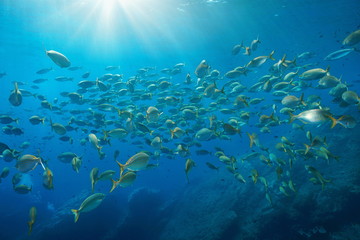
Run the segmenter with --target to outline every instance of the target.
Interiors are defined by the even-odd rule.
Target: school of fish
[[[185,63],[178,63],[171,67],[158,70],[154,67],[139,68],[134,76],[124,77],[119,66],[108,66],[103,70],[116,73],[107,73],[101,76],[92,76],[90,72],[82,73],[82,80],[71,77],[59,76],[53,80],[58,82],[77,81],[77,87],[71,92],[59,92],[59,98],[53,101],[36,92],[43,82],[52,81],[41,77],[33,81],[33,91],[21,89],[22,85],[20,81],[13,82],[13,89],[9,94],[8,105],[19,110],[28,97],[36,97],[43,114],[33,115],[26,119],[19,118],[16,114],[0,114],[3,134],[11,136],[22,135],[26,129],[21,128],[21,122],[26,121],[33,125],[40,125],[51,130],[54,135],[43,140],[57,137],[60,142],[70,145],[77,141],[82,146],[88,144],[95,149],[101,166],[101,160],[109,159],[103,149],[114,149],[114,168],[99,173],[99,168],[94,168],[88,173],[90,177],[89,188],[93,194],[86,198],[78,209],[71,209],[77,223],[80,213],[91,211],[99,206],[107,194],[95,193],[97,181],[110,181],[112,186],[107,195],[119,188],[131,187],[140,172],[161,166],[161,162],[168,158],[181,158],[184,162],[184,180],[190,184],[197,167],[197,155],[208,155],[207,167],[215,172],[224,167],[241,184],[263,184],[265,199],[272,205],[272,201],[269,181],[271,176],[263,175],[252,162],[258,161],[271,170],[277,177],[276,190],[286,198],[297,192],[296,184],[290,175],[294,162],[305,160],[303,164],[309,175],[309,180],[324,190],[329,182],[337,180],[323,176],[320,170],[311,165],[310,159],[322,159],[330,164],[332,160],[338,161],[341,156],[333,155],[324,136],[313,136],[311,129],[325,124],[330,130],[337,127],[350,129],[355,127],[357,123],[356,119],[349,115],[339,115],[331,109],[315,95],[307,95],[307,89],[311,88],[318,91],[326,91],[341,108],[355,108],[360,106],[359,96],[344,80],[331,74],[331,66],[298,65],[311,57],[311,53],[303,53],[289,59],[287,55],[276,58],[276,50],[270,51],[268,55],[252,57],[261,47],[261,42],[258,37],[247,46],[242,43],[236,45],[228,51],[233,55],[241,54],[248,59],[248,63],[222,73],[214,68],[205,60],[201,60],[197,66],[190,66],[191,72],[185,72]],[[1,158],[6,162],[13,162],[16,169],[12,178],[13,190],[20,194],[28,194],[33,188],[22,183],[23,174],[42,168],[42,184],[47,189],[57,191],[52,184],[57,172],[51,171],[51,162],[46,161],[41,149],[36,153],[27,152],[28,145],[37,143],[25,142],[16,148],[11,148],[5,143],[0,143]],[[239,135],[242,141],[248,141],[249,153],[241,156],[227,154],[223,148],[205,149],[204,142],[216,140],[220,142],[230,141]],[[341,49],[327,55],[324,60],[333,61],[358,52],[357,47],[360,42],[360,29],[345,37],[342,43],[346,49]],[[278,126],[303,131],[307,141],[300,144],[287,136],[280,136],[276,145],[271,145],[262,140],[263,135],[270,134]],[[62,53],[52,50],[46,50],[46,54],[57,66],[40,69],[35,73],[44,76],[58,67],[66,68],[70,71],[81,71],[81,66],[71,66],[70,60]],[[84,163],[80,148],[77,153],[63,152],[58,154],[58,160],[68,165],[76,172],[87,170],[81,168]],[[122,157],[116,147],[117,140],[145,149],[130,153],[131,157],[126,161],[117,159]],[[28,234],[31,234],[37,215],[36,207],[31,207]],[[0,182],[13,171],[8,167],[4,167],[0,174]],[[269,67],[268,75],[256,76],[259,67]],[[241,166],[246,163],[255,166],[250,172],[245,172]],[[72,131],[80,131],[83,137],[79,139],[73,139]],[[249,122],[255,122],[256,131],[248,130]],[[68,121],[59,121],[55,114],[63,115]],[[258,78],[257,82],[250,85],[246,83],[249,79]],[[85,103],[89,108],[81,108]],[[309,125],[308,130],[304,130],[305,125]],[[272,100],[271,105],[265,97]],[[256,97],[256,93],[260,93],[261,97]]]

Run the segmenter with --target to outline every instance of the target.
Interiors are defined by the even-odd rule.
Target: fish
[[[13,188],[16,193],[22,194],[26,194],[32,191],[32,186],[29,186],[24,184],[20,184],[15,186],[14,184]]]
[[[45,50],[46,55],[57,65],[62,68],[66,68],[70,66],[71,64],[71,63],[67,57],[61,53],[58,52],[53,50],[48,50],[50,51]]]
[[[92,169],[90,173],[90,177],[91,183],[92,192],[94,192],[94,188],[96,183],[98,179],[98,175],[99,169],[95,167],[95,168]]]
[[[237,55],[241,50],[242,49],[244,48],[243,43],[239,44],[238,44],[233,47],[231,53],[233,55]]]
[[[349,104],[358,104],[360,100],[360,99],[356,92],[352,91],[347,91],[343,92],[341,96],[344,101]]]
[[[75,71],[83,68],[81,67],[83,66],[72,66],[74,67],[69,67],[68,70],[71,71]]]
[[[216,167],[216,166],[209,162],[206,162],[206,164],[210,169],[217,170],[217,172],[220,167]]]
[[[122,175],[125,169],[127,169],[133,171],[139,171],[145,169],[148,163],[150,157],[149,156],[149,155],[143,152],[140,152],[136,154],[129,158],[125,164],[121,164],[121,163],[117,161],[118,164],[120,168],[120,176]]]
[[[336,124],[340,122],[337,120],[327,111],[323,109],[311,109],[309,110],[304,111],[297,115],[295,115],[290,112],[289,111],[290,117],[289,123],[292,123],[295,119],[299,119],[300,120],[304,123],[317,124],[321,124],[328,121],[329,119],[332,123],[331,128],[335,127]]]
[[[341,79],[339,79],[331,75],[327,75],[323,77],[319,80],[318,85],[319,83],[318,87],[322,89],[327,88],[336,87],[337,85],[341,83]]]
[[[72,163],[70,162],[74,159],[72,158],[76,158],[78,157],[75,153],[71,152],[64,152],[60,154],[57,157],[58,160],[64,163]]]
[[[97,177],[97,181],[111,180],[112,177],[115,173],[115,171],[111,170],[107,170],[103,172]]]
[[[110,193],[118,186],[122,187],[124,188],[129,186],[132,185],[136,178],[136,174],[135,172],[129,171],[122,175],[118,181],[111,179],[113,184],[111,189],[110,192]]]
[[[11,104],[16,107],[21,105],[22,103],[22,94],[18,87],[18,83],[16,81],[14,84],[14,89],[11,93],[8,99]]]
[[[58,123],[53,123],[51,117],[50,119],[50,123],[52,131],[53,131],[59,135],[65,135],[67,131],[65,127],[62,124]]]
[[[95,193],[85,199],[80,206],[80,208],[78,209],[71,209],[71,211],[74,215],[74,222],[76,223],[78,220],[81,212],[88,212],[93,210],[97,208],[102,202],[104,199],[106,195],[101,193]]]
[[[239,134],[240,136],[241,132],[241,129],[239,128],[237,128],[228,123],[224,123],[222,126],[225,133],[226,134],[232,135]]]
[[[254,183],[255,184],[256,184],[258,179],[259,175],[258,171],[256,169],[252,169],[251,172],[251,177]]]
[[[206,141],[210,140],[213,135],[214,135],[214,131],[207,128],[203,128],[199,130],[195,135],[195,139],[196,139],[200,141]]]
[[[82,76],[82,78],[86,79],[87,78],[90,76],[90,72],[85,72]]]
[[[245,179],[240,173],[236,172],[235,174],[234,172],[234,176],[239,182],[243,183],[246,183],[246,180]]]
[[[45,74],[51,71],[53,68],[49,67],[51,68],[44,68],[37,71],[36,74]]]
[[[333,52],[328,55],[324,58],[324,60],[331,61],[336,60],[342,58],[355,51],[355,48],[348,48],[346,49],[341,49]]]
[[[75,156],[77,157],[73,157],[71,161],[71,163],[73,170],[77,172],[78,174],[79,172],[79,170],[82,164],[82,157],[81,157]]]
[[[248,68],[260,67],[262,65],[269,59],[272,60],[276,60],[273,58],[273,54],[276,52],[274,51],[273,51],[268,55],[270,56],[260,56],[256,57],[249,62],[246,66]]]
[[[150,143],[151,146],[155,149],[161,149],[162,147],[162,141],[160,137],[158,136],[156,136]]]
[[[189,171],[195,166],[197,165],[195,163],[192,159],[188,158],[185,163],[185,172],[186,174],[187,182],[190,183],[188,176]]]
[[[6,150],[10,150],[10,149],[7,144],[0,142],[0,154],[1,154]]]
[[[325,179],[320,173],[317,169],[309,165],[305,165],[305,169],[310,173],[320,182],[322,186],[322,190],[324,190],[325,186],[325,184],[331,182],[331,180]]]
[[[353,117],[348,115],[344,115],[342,116],[336,121],[344,127],[347,128],[354,128],[357,124],[357,120]]]
[[[295,96],[291,95],[286,96],[281,100],[281,104],[287,107],[292,108],[297,107],[300,103],[305,106],[306,106],[306,104],[303,100],[304,96],[303,92],[299,99]]]
[[[19,123],[19,119],[15,119],[7,115],[0,115],[0,123],[3,124],[9,124],[13,122],[17,123],[17,124]]]
[[[170,130],[171,138],[171,139],[176,138],[180,138],[187,132],[182,129],[178,127],[173,128],[175,129]]]
[[[299,77],[300,79],[309,81],[312,80],[317,80],[323,77],[329,73],[330,67],[328,66],[325,70],[321,68],[317,68],[308,70],[302,73]]]
[[[208,75],[210,68],[211,67],[207,64],[206,60],[202,60],[198,66],[197,67],[194,73],[195,73],[195,75],[199,78],[203,78],[207,75]]]
[[[344,39],[342,43],[343,45],[352,46],[358,44],[360,41],[360,29],[358,30],[357,30],[351,33]]]
[[[258,36],[257,39],[253,40],[251,43],[250,47],[252,51],[253,51],[257,50],[258,44],[262,42],[258,39],[260,38]]]
[[[0,181],[1,183],[1,178],[5,178],[9,175],[10,171],[10,168],[6,167],[4,167],[0,173]]]
[[[106,66],[105,69],[107,71],[112,71],[120,68],[120,66]]]
[[[29,231],[28,229],[28,234],[29,236],[32,232],[33,226],[36,220],[37,212],[36,206],[35,208],[34,206],[30,208],[29,215],[30,220],[28,221],[28,225]]]
[[[16,167],[20,172],[25,173],[34,170],[40,162],[40,164],[44,170],[46,169],[40,157],[37,157],[33,155],[27,154],[26,154],[22,156],[17,160]]]
[[[103,131],[104,135],[104,138],[107,139],[109,137],[117,138],[120,139],[125,138],[128,134],[128,133],[125,129],[121,128],[118,128],[108,131],[103,130],[105,131]]]
[[[284,194],[284,195],[288,197],[291,195],[288,194],[283,186],[279,186],[279,188],[280,192]]]
[[[48,81],[48,79],[41,78],[39,79],[32,80],[34,81],[32,82],[38,84],[43,83],[47,81]]]
[[[50,190],[54,188],[53,183],[53,173],[47,166],[45,170],[43,173],[43,185],[45,188]]]
[[[92,133],[88,135],[89,141],[93,146],[94,147],[96,148],[99,154],[100,154],[102,147],[103,146],[99,146],[99,142],[98,144],[99,141],[95,134]]]

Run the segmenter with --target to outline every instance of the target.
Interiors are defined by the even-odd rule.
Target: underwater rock
[[[234,195],[236,195],[237,187],[235,186],[230,186],[238,183],[235,181],[223,182],[216,178],[212,178],[207,181],[199,182],[186,186],[181,195],[176,197],[177,198],[172,207],[171,217],[167,220],[167,223],[160,238],[164,240],[169,239],[175,240],[194,239],[219,239],[237,217],[237,215],[233,209],[237,199]]]

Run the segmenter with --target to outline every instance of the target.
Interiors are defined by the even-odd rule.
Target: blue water
[[[360,210],[358,204],[360,199],[359,126],[344,128],[339,124],[330,129],[330,120],[320,124],[306,124],[295,120],[304,130],[293,129],[288,116],[280,113],[282,97],[274,97],[271,92],[248,90],[263,76],[270,73],[269,68],[286,54],[286,60],[292,60],[301,53],[311,52],[314,57],[296,60],[300,73],[313,68],[330,68],[330,73],[347,85],[349,90],[360,93],[360,54],[356,50],[345,57],[332,61],[323,60],[328,54],[342,48],[342,40],[360,27],[360,2],[352,0],[283,1],[247,0],[56,0],[1,0],[0,5],[0,89],[1,115],[7,115],[20,121],[1,125],[0,142],[20,151],[19,155],[30,154],[41,157],[54,174],[54,190],[43,188],[42,171],[40,164],[22,180],[33,189],[28,194],[20,194],[13,189],[12,178],[18,171],[15,159],[9,163],[0,159],[0,170],[7,166],[11,173],[0,181],[0,239],[158,239],[171,240],[194,239],[360,239]],[[109,91],[110,99],[98,90],[82,93],[85,104],[73,104],[62,92],[77,92],[84,72],[90,72],[89,80],[94,81],[107,73],[124,75],[120,81],[126,83],[140,68],[151,67],[156,76],[147,78],[139,76],[134,89],[146,91],[146,82],[167,76],[172,84],[165,95],[160,94],[165,90],[154,90],[151,100],[134,100],[135,92],[119,97],[112,87]],[[83,201],[92,194],[89,173],[95,166],[102,172],[110,169],[115,171],[114,180],[119,177],[119,168],[114,159],[116,149],[120,152],[118,159],[122,164],[139,151],[149,151],[151,164],[159,164],[155,168],[138,171],[136,181],[127,188],[117,188],[110,194],[111,181],[97,181],[95,192],[107,194],[99,207],[87,213],[81,213],[79,221],[75,223],[71,209],[78,209]],[[102,144],[105,158],[101,160],[87,138],[91,130],[99,139],[103,137],[103,131],[125,126],[125,120],[115,112],[101,112],[92,101],[102,99],[122,110],[134,105],[133,114],[144,113],[149,106],[157,106],[162,113],[155,125],[142,120],[155,134],[131,132],[122,140],[111,138],[111,144]],[[330,89],[317,89],[317,80],[312,80],[311,85],[288,93],[299,97],[303,93],[307,106],[296,109],[295,114],[311,108],[310,95],[320,96],[320,105],[329,109],[335,119],[345,115],[352,116],[357,123],[360,116],[359,105],[340,106],[329,93]],[[229,101],[211,108],[211,103],[219,100],[204,97],[204,90],[197,91],[197,78],[194,71],[204,58],[213,70],[220,70],[220,79],[215,82],[219,90],[224,86],[224,93],[219,97],[227,97]],[[232,96],[225,73],[239,66],[244,66],[256,56],[267,56],[273,49],[275,59],[235,79],[246,87],[243,92]],[[328,143],[322,145],[340,160],[330,157],[329,161],[316,154],[317,148],[310,150],[315,156],[307,158],[298,153],[310,141],[305,137],[308,130]],[[73,143],[61,141],[56,133],[51,130],[50,121],[67,125],[72,117],[86,122],[86,126],[70,125],[78,131],[68,131],[66,135],[73,139]],[[223,125],[232,117],[239,118],[241,111],[250,112],[250,120],[238,125],[242,133],[228,136],[231,140],[223,140]],[[204,109],[205,113],[198,113],[195,120],[188,120],[181,126],[182,114],[170,111],[192,105],[188,99],[198,95],[203,98],[196,106]],[[239,182],[215,155],[219,147],[228,156],[234,156],[236,169],[246,180],[245,184]],[[45,50],[55,50],[65,55],[80,70],[72,71],[58,66],[45,54]],[[73,170],[71,164],[60,162],[56,157],[63,152],[73,152],[82,157],[83,162],[78,174]],[[260,115],[271,115],[275,104],[279,123],[269,127],[271,133],[261,133],[258,125]],[[209,126],[208,116],[216,115],[213,139],[206,141],[195,140],[196,131]],[[253,152],[268,156],[272,153],[285,161],[284,165],[275,162],[269,167],[257,157],[242,162],[244,155]],[[162,129],[166,119],[173,119],[177,125],[188,132],[184,137],[171,140],[169,130]],[[241,94],[251,98],[265,98],[261,103],[236,110],[233,104],[236,96]],[[238,55],[231,55],[232,47],[243,42],[246,47],[258,37],[262,43],[247,57],[242,49]],[[323,187],[308,180],[315,176],[305,170],[305,165],[312,165],[327,179],[332,180]],[[23,94],[23,103],[16,108],[8,100],[14,86],[17,81]],[[156,159],[157,150],[147,143],[158,135],[171,153],[162,152]],[[296,145],[290,147],[292,155],[274,148],[284,136]],[[92,111],[106,115],[104,120],[113,120],[113,124],[94,125]],[[246,133],[257,133],[260,142],[267,150],[249,146],[249,139]],[[182,102],[174,106],[160,104],[159,98],[167,96],[181,98]],[[29,209],[36,206],[37,214],[32,233],[28,234]],[[254,168],[268,181],[268,191],[259,179],[255,185],[250,175]],[[174,152],[179,143],[189,145],[190,156],[182,157]],[[170,76],[160,70],[184,63],[181,73]],[[194,160],[197,164],[189,173],[189,184],[184,171],[186,158]],[[22,135],[8,135],[3,131],[7,124],[22,129]],[[44,124],[32,125],[28,120],[33,114],[47,118]],[[40,94],[56,109],[51,110],[41,107]],[[54,79],[60,76],[72,77],[73,81],[59,82]],[[35,72],[45,68],[53,68],[50,72],[40,75]],[[235,109],[231,114],[220,113],[221,108]],[[184,84],[188,72],[193,80],[191,84]],[[47,82],[35,84],[33,80],[46,77]],[[279,180],[276,173],[277,166],[284,170]],[[118,70],[106,71],[106,66],[119,66]],[[205,162],[218,166],[219,170],[210,169]],[[198,155],[196,150],[206,150],[210,154]],[[294,182],[296,193],[288,185],[290,179]],[[19,148],[24,141],[31,145],[25,149]],[[266,191],[272,197],[272,205],[265,197]],[[71,110],[83,110],[82,114],[72,114]],[[279,190],[280,185],[284,187],[289,197]],[[284,75],[297,69],[284,69]],[[298,86],[300,79],[296,76],[293,83]],[[36,96],[25,96],[25,89]],[[81,138],[86,141],[85,145],[80,144]],[[289,163],[289,158],[293,159],[293,167]],[[103,81],[113,86],[115,82]]]

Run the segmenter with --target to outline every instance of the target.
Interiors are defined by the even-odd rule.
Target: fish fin
[[[325,70],[326,73],[329,73],[330,67],[329,65]]]
[[[115,180],[111,179],[112,183],[112,187],[110,191],[110,194],[117,186],[117,182]]]
[[[74,218],[74,222],[76,223],[78,221],[80,213],[79,214],[79,210],[73,209],[71,209],[72,213],[75,215]]]
[[[43,47],[46,55],[47,55],[47,51],[48,52],[44,44],[45,43],[42,43],[42,47]]]
[[[46,169],[43,163],[42,162],[41,158],[39,156],[39,162],[44,170],[46,171]]]
[[[273,58],[273,54],[275,53],[274,49],[269,55],[268,58],[272,60],[275,60],[275,58]]]

